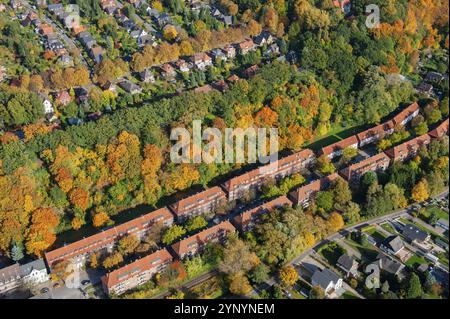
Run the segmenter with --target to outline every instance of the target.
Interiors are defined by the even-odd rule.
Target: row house
[[[377,142],[382,139],[387,135],[393,134],[394,130],[394,125],[393,121],[390,121],[383,123],[367,130],[356,135],[358,139],[360,148],[366,145],[371,144]]]
[[[111,251],[117,241],[122,237],[128,235],[134,235],[139,238],[143,237],[150,229],[153,224],[158,223],[163,223],[164,226],[169,227],[174,222],[174,217],[170,211],[165,207],[155,211],[139,217],[127,222],[78,241],[54,250],[46,253],[45,258],[49,267],[51,268],[57,263],[61,261],[70,260],[74,262],[76,266],[80,267],[84,264],[91,253],[103,250]]]
[[[292,202],[285,196],[281,196],[270,201],[266,202],[251,209],[245,211],[236,216],[233,220],[234,225],[242,232],[245,232],[253,228],[258,221],[261,215],[280,207],[287,206],[292,207]]]
[[[395,161],[404,161],[416,155],[420,148],[429,144],[431,140],[430,136],[427,134],[425,134],[410,140],[385,151],[388,156]]]
[[[349,166],[345,168],[340,171],[340,175],[350,182],[358,182],[365,173],[370,171],[375,172],[380,172],[384,171],[389,167],[390,163],[390,158],[383,152],[376,155],[363,160],[359,162]]]
[[[15,289],[19,288],[22,284],[21,272],[20,267],[18,263],[17,263],[10,266],[0,269],[0,297],[4,295],[8,292]]]
[[[184,221],[189,218],[210,212],[214,212],[217,208],[226,203],[226,194],[220,187],[216,186],[211,188],[207,190],[186,198],[181,200],[170,206],[170,208],[176,216],[178,221]]]
[[[324,155],[331,159],[342,155],[344,149],[349,147],[354,148],[358,148],[359,141],[356,135],[352,136],[342,140],[335,143],[322,148],[319,152],[319,155]]]
[[[226,221],[214,226],[206,229],[194,235],[184,239],[172,245],[171,247],[180,260],[186,257],[191,257],[197,253],[202,251],[208,243],[222,242],[226,239],[227,235],[235,231],[235,227],[228,221]]]
[[[121,295],[128,290],[135,288],[149,281],[152,277],[152,276],[165,270],[172,262],[174,258],[168,251],[168,250],[164,248],[148,255],[124,266],[118,269],[108,273],[101,278],[103,288],[106,293],[109,294]]]
[[[324,190],[330,187],[331,183],[339,177],[337,173],[332,174],[327,176],[320,179],[315,180],[310,183],[300,187],[294,190],[289,193],[289,197],[294,204],[298,206],[301,206],[305,208],[309,206],[311,202],[314,198],[317,192]]]
[[[241,198],[251,189],[259,189],[266,180],[275,178],[276,179],[280,179],[299,172],[313,164],[315,160],[315,155],[311,150],[305,149],[277,161],[258,168],[236,177],[232,178],[225,182],[222,186],[227,192],[229,201],[232,201]]]
[[[427,134],[429,134],[431,138],[439,138],[443,136],[448,134],[449,130],[449,118],[448,118],[444,121],[434,129]]]
[[[392,119],[393,122],[395,126],[399,125],[403,126],[405,125],[409,122],[415,117],[419,114],[420,108],[416,101],[403,110]]]

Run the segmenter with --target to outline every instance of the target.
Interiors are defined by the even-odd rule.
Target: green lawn
[[[373,226],[371,227],[369,227],[362,229],[363,232],[371,236],[378,242],[379,242],[383,241],[386,237],[385,235],[381,233]]]
[[[341,299],[361,299],[357,296],[356,296],[350,292],[348,291],[346,291],[341,297]]]
[[[397,234],[397,232],[392,225],[386,222],[386,223],[381,224],[380,226],[387,231],[393,234]]]
[[[354,248],[359,251],[363,259],[370,261],[374,260],[378,254],[378,251],[372,248],[373,247],[369,244],[365,245],[364,246],[350,239],[345,239],[345,240],[348,244]]]
[[[427,262],[422,256],[418,256],[414,254],[414,255],[411,256],[405,263],[407,266],[416,267],[420,265],[421,264],[427,263]]]
[[[340,246],[336,243],[335,242],[331,242],[321,247],[318,251],[318,253],[324,257],[331,265],[336,265],[337,261],[342,254],[346,253],[345,249]]]

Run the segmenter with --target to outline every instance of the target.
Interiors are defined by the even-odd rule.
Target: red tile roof
[[[255,47],[255,44],[252,39],[246,39],[246,40],[242,42],[238,45],[241,50],[247,50],[251,49]]]
[[[356,135],[352,136],[322,148],[319,153],[327,156],[337,151],[339,151],[344,150],[344,149],[353,145],[357,145],[358,143],[358,139]]]
[[[429,132],[429,135],[433,138],[438,138],[448,134],[449,130],[449,118],[447,118],[447,119],[437,126],[436,128]]]
[[[46,253],[45,256],[47,262],[50,267],[57,262],[81,255],[90,254],[116,242],[118,238],[126,234],[149,228],[154,222],[167,222],[172,224],[174,217],[166,207],[162,208],[119,225],[70,244]]]
[[[285,205],[292,206],[292,202],[285,196],[281,196],[274,199],[263,204],[243,212],[234,218],[234,220],[238,226],[241,230],[245,230],[248,224],[250,223],[261,215],[274,209]]]
[[[420,136],[401,144],[394,147],[384,152],[388,155],[388,156],[396,161],[399,160],[403,160],[408,158],[411,156],[415,155],[421,146],[429,144],[431,139],[428,134],[423,134],[425,135]]]
[[[407,118],[409,116],[420,109],[419,104],[418,106],[417,102],[414,102],[394,117],[392,120],[395,125],[401,125],[401,122]]]
[[[195,254],[198,250],[200,246],[207,243],[216,238],[222,234],[227,234],[235,231],[235,227],[228,221],[226,221],[214,226],[206,229],[194,235],[184,239],[176,243],[171,246],[174,251],[179,257],[179,258],[183,258],[186,254],[191,253]]]
[[[310,183],[300,187],[296,189],[289,193],[289,197],[293,200],[294,203],[298,205],[302,202],[311,200],[312,197],[318,192],[328,187],[330,183],[339,177],[338,173],[334,173],[327,176],[316,180]]]
[[[186,198],[181,200],[170,206],[170,207],[177,217],[181,217],[180,216],[190,212],[194,208],[197,206],[202,205],[220,200],[226,200],[226,194],[220,187],[216,186],[209,189]]]
[[[144,257],[137,260],[122,267],[118,269],[108,273],[101,278],[104,285],[108,290],[112,288],[118,284],[128,280],[133,277],[136,276],[145,271],[151,270],[156,268],[162,264],[173,261],[173,257],[166,248],[164,248]]]
[[[375,137],[378,139],[380,139],[386,134],[394,129],[394,123],[391,121],[387,121],[389,122],[386,122],[371,128],[356,135],[360,143],[367,139],[369,139]]]
[[[350,180],[356,177],[360,177],[365,173],[369,171],[375,171],[381,168],[387,168],[390,163],[390,158],[384,153],[380,153],[376,155],[349,166],[341,170],[340,173],[345,179]]]
[[[280,159],[277,161],[260,167],[243,174],[230,179],[224,183],[225,188],[229,191],[233,189],[234,187],[243,183],[247,183],[252,180],[258,180],[263,179],[268,177],[272,177],[278,172],[283,171],[295,165],[297,165],[307,159],[314,156],[314,152],[309,149],[306,149],[293,154]]]

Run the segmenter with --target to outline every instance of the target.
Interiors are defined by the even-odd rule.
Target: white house
[[[341,290],[343,293],[342,289],[343,280],[336,274],[330,270],[326,268],[322,270],[316,270],[313,275],[311,279],[311,284],[314,286],[320,286],[324,291],[327,296],[330,296],[334,294],[340,295]]]
[[[22,279],[24,284],[34,285],[42,283],[47,281],[50,279],[43,259],[39,259],[34,261],[20,266],[20,270]]]

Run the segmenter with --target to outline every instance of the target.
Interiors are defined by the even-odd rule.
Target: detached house
[[[38,259],[34,261],[20,266],[21,275],[24,285],[35,285],[43,283],[50,280],[47,269],[43,260],[44,259]]]
[[[409,242],[414,243],[419,243],[417,244],[423,243],[429,240],[430,238],[430,234],[425,231],[422,230],[413,224],[407,224],[403,227],[402,232],[402,234]]]
[[[61,91],[56,95],[55,100],[58,104],[65,106],[71,102],[72,100],[72,98],[68,92],[69,91]]]
[[[176,72],[174,68],[168,63],[161,65],[160,67],[160,71],[161,77],[167,80],[170,79],[174,78],[176,76]]]
[[[379,267],[379,269],[388,273],[398,276],[404,268],[405,266],[401,263],[398,262],[390,258],[386,255],[383,253],[379,253],[375,261],[371,264],[373,264]]]
[[[343,280],[337,274],[330,270],[326,268],[322,270],[316,270],[311,278],[311,282],[312,286],[318,286],[322,288],[328,297],[332,296],[333,294],[340,295],[341,292],[343,292],[341,288],[342,288]]]
[[[186,198],[181,200],[170,206],[170,208],[176,216],[178,221],[184,221],[189,218],[210,212],[210,213],[214,212],[217,208],[226,203],[226,194],[221,188],[216,186],[211,188],[207,190]]]
[[[180,72],[185,73],[189,72],[191,68],[192,65],[191,65],[184,60],[182,59],[178,59],[174,64],[175,66]]]
[[[222,242],[226,239],[227,235],[235,231],[234,227],[229,221],[225,221],[217,225],[206,229],[194,235],[184,239],[176,243],[171,246],[172,249],[180,260],[186,257],[192,257],[197,253],[202,251],[208,243]]]
[[[133,94],[137,94],[142,92],[142,88],[139,86],[128,80],[124,80],[118,83],[119,87],[120,87],[128,93]]]
[[[142,82],[147,83],[153,83],[155,82],[155,78],[153,74],[153,73],[150,68],[146,68],[145,70],[139,73],[139,76]]]
[[[407,260],[410,256],[411,255],[407,253],[403,253],[405,252],[405,247],[403,242],[399,236],[394,236],[394,235],[385,239],[380,245],[380,249],[381,249],[387,253],[391,254],[395,256],[401,260],[403,262]]]
[[[53,33],[54,32],[52,27],[49,25],[45,23],[42,23],[39,27],[39,33],[44,36],[46,36]]]
[[[222,50],[227,58],[228,59],[234,59],[236,55],[236,51],[235,47],[231,45],[228,45],[223,48],[222,49]]]
[[[354,258],[346,254],[342,254],[339,258],[336,265],[342,270],[345,272],[347,278],[348,277],[358,278],[358,268],[359,264],[358,263]]]
[[[252,51],[254,51],[257,47],[257,46],[253,41],[252,39],[246,39],[246,40],[238,44],[238,49],[240,54],[245,55]]]
[[[170,265],[174,259],[167,249],[164,248],[132,262],[120,268],[108,273],[101,278],[103,288],[106,293],[111,294],[120,295],[127,291],[127,290],[135,288],[149,281],[156,273],[160,273]]]
[[[104,52],[103,48],[99,46],[95,46],[91,48],[89,52],[90,56],[94,61],[94,62],[98,64],[99,63],[103,60],[103,56]]]
[[[259,46],[270,45],[274,42],[274,37],[269,32],[265,31],[264,31],[259,34],[259,35],[254,37],[253,40],[255,44]]]
[[[207,66],[212,66],[212,59],[210,56],[203,52],[195,54],[191,57],[192,63],[200,70],[205,70]]]

